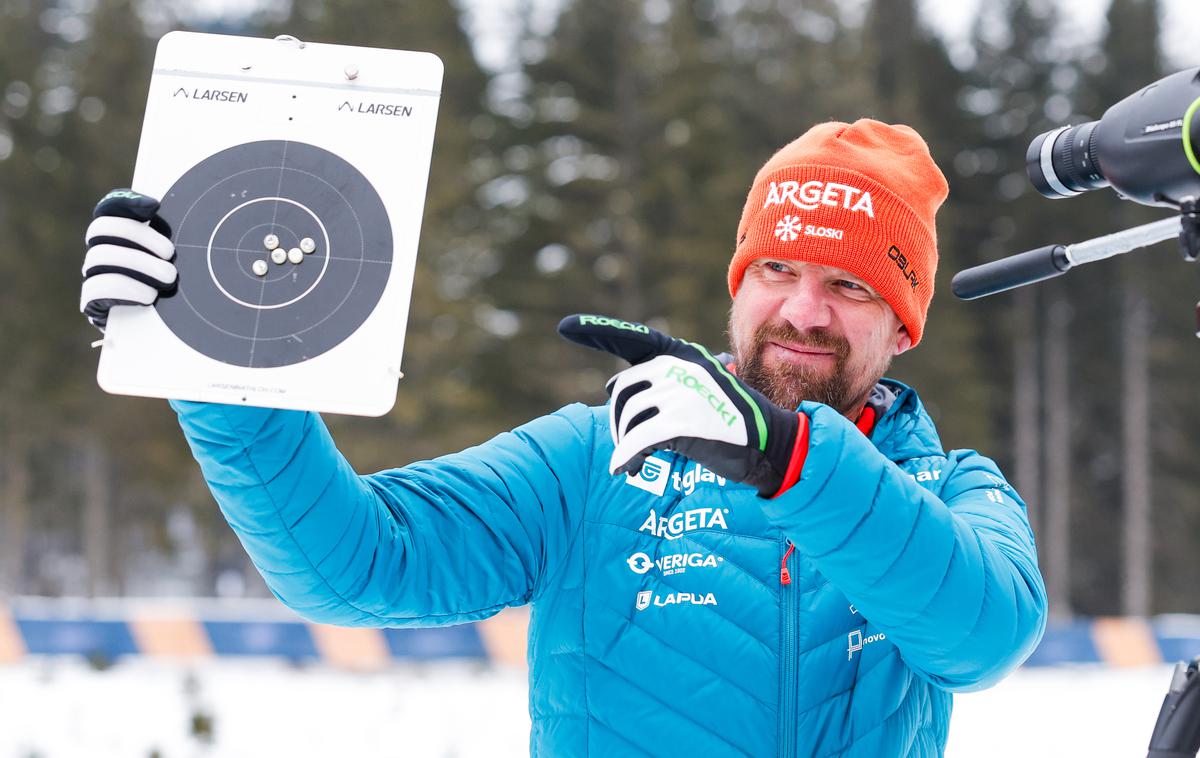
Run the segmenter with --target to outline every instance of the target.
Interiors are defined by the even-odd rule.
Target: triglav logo
[[[662,496],[669,480],[668,472],[671,466],[667,461],[655,456],[651,456],[646,458],[640,470],[635,474],[627,474],[626,483],[655,495]]]
[[[886,635],[882,633],[873,634],[865,636],[859,628],[848,633],[847,650],[848,648],[848,660],[852,660],[854,653],[862,650],[865,645],[886,639]]]
[[[702,465],[698,463],[681,473],[677,472],[672,473],[672,484],[675,490],[681,492],[685,495],[692,495],[698,483],[714,483],[723,488],[727,483],[726,478],[716,474]]]
[[[684,573],[689,568],[716,567],[725,559],[711,554],[693,553],[668,554],[652,560],[649,555],[643,552],[639,552],[630,556],[625,562],[635,574],[644,574],[657,567],[664,577]]]
[[[647,590],[638,592],[636,599],[636,607],[638,611],[645,610],[650,604],[652,595],[651,591]]]
[[[644,610],[652,605],[656,607],[665,607],[675,605],[695,605],[700,606],[717,605],[717,601],[713,593],[698,593],[680,592],[668,593],[664,595],[653,595],[651,591],[640,591],[637,596],[636,607],[638,611]]]
[[[647,532],[662,539],[675,540],[689,532],[701,529],[729,529],[724,516],[728,509],[706,507],[674,512],[668,516],[659,517],[654,509],[651,509],[649,515],[640,527],[638,531]]]
[[[670,463],[666,460],[653,455],[645,460],[639,472],[627,476],[626,483],[660,496],[664,494],[669,481],[675,491],[688,495],[693,494],[699,484],[710,483],[723,487],[727,485],[727,479],[716,474],[702,465],[697,463],[690,466],[683,471],[670,472]]]
[[[826,183],[818,180],[812,180],[801,184],[795,181],[771,182],[769,192],[763,207],[788,204],[804,210],[816,210],[819,206],[840,207],[855,212],[865,212],[870,218],[874,218],[873,205],[870,192],[849,185],[833,182]]]

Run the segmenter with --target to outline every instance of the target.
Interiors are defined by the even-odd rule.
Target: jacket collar
[[[914,389],[894,379],[884,378],[874,388],[868,402],[876,408],[878,419],[870,436],[872,443],[891,460],[896,461],[931,455],[944,455],[942,444],[932,421]]]

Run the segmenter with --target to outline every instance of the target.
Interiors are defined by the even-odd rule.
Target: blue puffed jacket
[[[1044,629],[1047,602],[1024,505],[990,460],[970,450],[945,452],[914,391],[885,379],[871,399],[879,418],[868,436],[827,406],[806,403],[811,443],[799,483],[770,502],[676,454],[655,453],[635,476],[610,476],[607,467],[612,449],[606,409],[572,405],[460,453],[366,476],[358,476],[338,451],[319,415],[310,413],[173,401],[190,445],[221,508],[271,589],[284,603],[313,621],[356,626],[432,626],[482,619],[507,606],[532,605],[529,635],[531,754],[538,756],[936,756],[944,752],[953,692],[980,689],[997,681],[1032,652]]]

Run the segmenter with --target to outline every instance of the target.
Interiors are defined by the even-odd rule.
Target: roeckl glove
[[[557,330],[567,340],[621,357],[634,365],[612,377],[606,388],[610,396],[610,429],[615,447],[609,466],[611,473],[639,471],[646,457],[655,450],[674,450],[727,478],[756,487],[760,497],[771,498],[783,493],[798,480],[808,446],[808,418],[803,414],[780,408],[732,374],[704,347],[668,336],[644,325],[596,315],[578,314],[562,319]]]
[[[172,294],[177,286],[177,271],[173,263],[175,252],[169,225],[158,215],[159,201],[128,189],[117,189],[107,194],[97,205],[85,236],[87,252],[82,269],[84,279],[81,292],[80,309],[93,325],[104,331],[110,310],[113,305],[151,305],[161,296]]]

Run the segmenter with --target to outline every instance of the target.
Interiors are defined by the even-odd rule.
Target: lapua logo
[[[677,605],[695,605],[699,606],[718,605],[714,593],[701,593],[679,592],[668,593],[664,595],[652,595],[651,591],[640,591],[637,596],[635,606],[639,611],[644,610],[652,605],[656,607],[665,607]]]
[[[874,218],[873,204],[870,192],[846,184],[813,180],[802,183],[790,181],[772,182],[763,209],[775,205],[790,205],[805,210],[815,210],[820,206],[841,207],[852,212],[865,212],[870,218]]]
[[[646,609],[650,604],[652,596],[652,592],[648,590],[643,591],[639,591],[636,598],[635,607],[640,611]]]
[[[638,531],[647,532],[657,537],[671,540],[678,539],[686,533],[696,530],[718,528],[724,530],[728,529],[723,509],[706,507],[677,512],[659,517],[653,508]]]

